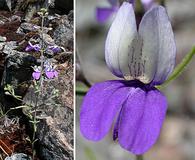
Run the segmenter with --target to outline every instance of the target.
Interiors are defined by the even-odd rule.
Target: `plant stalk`
[[[136,158],[136,160],[144,160],[143,155],[137,155]]]

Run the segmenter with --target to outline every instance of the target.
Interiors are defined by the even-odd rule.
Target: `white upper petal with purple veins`
[[[156,84],[160,84],[164,82],[173,70],[175,64],[176,50],[176,46],[173,33],[171,24],[167,15],[165,8],[161,6],[156,6],[149,10],[144,16],[142,20],[139,28],[139,32],[143,40],[143,43],[142,54],[146,56],[148,60],[145,66],[146,74],[146,75],[150,76],[152,81]]]
[[[165,81],[172,71],[174,66],[176,53],[176,48],[172,28],[168,17],[165,9],[161,6],[156,6],[151,8],[144,16],[140,24],[139,30],[137,33],[134,11],[132,5],[126,2],[124,2],[120,8],[114,21],[109,31],[106,42],[105,51],[106,61],[108,66],[112,73],[119,77],[129,80],[137,79],[146,84],[151,83],[156,84],[160,84]]]
[[[123,77],[127,74],[129,74],[129,69],[128,65],[129,61],[129,56],[128,54],[130,45],[131,45],[137,34],[136,24],[134,12],[132,5],[126,2],[124,2],[122,6],[121,6],[111,27],[107,36],[105,47],[105,55],[106,61],[108,66],[112,72],[114,74],[119,77]]]

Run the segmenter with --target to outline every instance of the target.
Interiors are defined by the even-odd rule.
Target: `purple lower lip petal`
[[[40,78],[41,74],[41,72],[33,72],[33,74],[32,75],[35,80],[38,80]]]
[[[34,46],[34,48],[33,49],[38,52],[38,50],[39,52],[41,48],[40,47],[40,46]]]
[[[54,76],[54,75],[53,71],[46,71],[45,73],[48,79],[52,79]]]
[[[48,49],[52,50],[53,53],[57,53],[60,52],[61,49],[57,46],[49,46]]]
[[[89,91],[85,97],[82,106],[80,116],[80,130],[84,137],[90,140],[97,141],[101,140],[108,132],[110,129],[115,117],[118,115],[117,121],[114,128],[113,137],[115,141],[118,136],[119,143],[123,148],[135,154],[142,154],[146,152],[155,143],[159,136],[160,132],[166,113],[167,106],[167,102],[165,96],[161,92],[156,89],[152,88],[145,88],[143,84],[133,81],[126,83],[126,81],[107,81],[95,84]]]
[[[137,155],[142,154],[149,150],[156,141],[159,136],[162,125],[166,114],[167,104],[166,98],[160,91],[156,90],[151,90],[146,92],[143,90],[139,88],[137,88],[136,92],[135,92],[131,95],[129,97],[122,109],[120,119],[120,121],[118,129],[118,134],[119,144],[124,148],[133,153]]]
[[[58,72],[54,70],[50,71],[46,71],[45,73],[47,78],[50,79],[54,78],[58,76]]]
[[[105,81],[107,82],[98,83],[93,86],[89,91],[83,101],[80,116],[80,128],[82,135],[88,139],[95,141],[101,140],[108,132],[111,127],[112,124],[115,117],[120,110],[121,106],[123,102],[127,97],[128,92],[128,88],[125,88],[123,83],[119,81]]]
[[[30,47],[29,45],[25,48],[25,52],[26,50],[27,52],[32,50],[33,49],[31,45]]]
[[[38,44],[32,45],[30,42],[29,44],[25,49],[25,51],[29,52],[27,51],[33,51],[33,50],[38,52],[38,50],[39,52],[41,48]]]

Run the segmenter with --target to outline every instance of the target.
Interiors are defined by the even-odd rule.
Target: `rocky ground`
[[[12,0],[8,1],[0,0],[0,79],[1,83],[0,92],[0,159],[5,159],[10,160],[16,158],[17,160],[24,159],[20,157],[28,155],[32,156],[32,150],[31,145],[27,139],[32,136],[32,126],[24,109],[18,109],[5,114],[10,108],[14,108],[25,104],[29,105],[29,102],[32,106],[36,103],[39,104],[37,109],[38,111],[37,116],[39,120],[36,137],[38,141],[35,144],[35,149],[37,153],[35,159],[48,160],[73,160],[73,145],[74,141],[73,136],[73,55],[73,1],[71,0],[64,1],[54,0],[48,5],[48,2],[43,0],[39,1],[35,0],[29,0],[25,1],[19,0]],[[37,12],[43,7],[49,8],[49,15],[45,18],[44,29],[44,43],[48,45],[53,45],[57,46],[61,49],[56,53],[49,52],[45,53],[45,57],[55,65],[58,72],[58,76],[57,78],[45,80],[43,85],[44,87],[41,100],[35,100],[34,89],[32,83],[32,67],[36,65],[40,65],[40,52],[32,51],[29,52],[25,51],[29,41],[40,42],[40,33],[41,19]],[[13,87],[15,95],[22,97],[22,101],[6,93],[5,88],[8,84]],[[52,96],[53,91],[58,91],[57,96]]]

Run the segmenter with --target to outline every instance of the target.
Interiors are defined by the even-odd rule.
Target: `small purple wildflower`
[[[58,75],[58,73],[55,68],[57,67],[53,66],[51,62],[47,61],[44,63],[44,71],[47,78],[50,79],[56,78]],[[41,66],[35,66],[33,67],[34,71],[32,74],[33,79],[38,80],[40,79],[41,75]]]
[[[52,79],[58,76],[58,72],[56,70],[52,70],[50,71],[46,71],[45,73],[48,79]]]
[[[58,73],[55,69],[55,65],[53,68],[53,65],[48,61],[46,61],[44,65],[45,69],[45,74],[48,79],[52,79],[57,77],[58,75]]]
[[[52,51],[53,53],[57,53],[61,51],[60,46],[59,48],[56,44],[56,46],[48,46],[48,49]]]
[[[40,51],[41,48],[39,44],[35,44],[34,46],[31,42],[28,42],[28,45],[25,49],[25,51],[29,52],[30,51],[38,51],[36,52]]]
[[[176,49],[172,28],[168,17],[165,8],[161,6],[155,6],[145,13],[137,31],[135,16],[133,7],[130,3],[124,2],[120,8],[112,25],[108,33],[105,48],[105,54],[107,65],[113,74],[126,80],[112,80],[99,83],[92,86],[85,97],[82,104],[80,116],[80,129],[83,136],[92,141],[100,141],[109,131],[115,118],[117,117],[113,133],[113,140],[118,139],[119,144],[125,149],[137,155],[142,154],[149,150],[155,143],[159,136],[162,125],[166,115],[167,106],[167,102],[166,98],[155,86],[163,83],[172,72],[175,63]]]
[[[32,67],[34,68],[34,72],[32,74],[33,79],[38,80],[40,79],[41,73],[41,67],[39,66],[40,67],[37,66]]]

